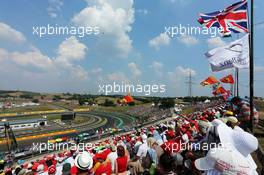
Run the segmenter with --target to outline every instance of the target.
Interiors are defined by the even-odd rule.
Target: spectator
[[[232,97],[231,103],[236,106],[233,109],[238,118],[239,122],[240,122],[240,126],[245,130],[247,130],[248,127],[249,129],[250,115],[250,107],[249,103],[239,97],[234,97],[233,99]],[[259,119],[258,113],[256,109],[254,107],[253,112],[253,116],[254,124],[257,124]]]
[[[71,164],[69,163],[65,163],[64,165],[63,163],[62,171],[62,175],[70,175],[71,173]]]
[[[247,175],[247,170],[254,175],[256,174],[256,165],[250,154],[256,150],[258,146],[257,138],[240,128],[237,118],[232,115],[228,117],[223,117],[225,105],[215,106],[211,108],[204,109],[203,111],[195,112],[187,116],[180,116],[167,122],[135,130],[128,134],[120,135],[108,138],[100,142],[95,142],[95,146],[91,148],[83,148],[87,151],[73,149],[55,154],[45,156],[41,159],[27,163],[21,160],[18,161],[19,166],[13,167],[4,170],[4,173],[12,175],[19,174],[31,174],[46,175],[50,174],[63,175],[75,175],[79,174],[88,175],[92,174],[95,175],[112,175],[110,174],[125,175],[130,173],[137,175],[174,175],[172,174],[193,175],[200,174],[205,170],[205,175],[212,174],[222,174],[227,173],[231,174],[235,172],[241,173],[240,166],[243,166],[246,161],[248,168],[242,170],[245,175]],[[221,160],[225,165],[230,164],[232,168],[221,168],[222,164],[214,160]],[[0,162],[0,168],[6,166],[5,162]],[[149,116],[154,116],[159,117],[159,115],[150,114]],[[201,148],[204,144],[209,146]],[[221,143],[224,147],[216,144]],[[212,150],[218,152],[213,154]],[[217,120],[215,114],[218,113]],[[200,159],[196,158],[203,157],[207,157]],[[108,143],[112,143],[109,147]],[[218,153],[220,149],[222,153]]]
[[[108,160],[104,160],[104,158],[100,156],[97,157],[97,162],[94,166],[92,170],[93,171],[95,175],[99,175],[103,174],[107,175],[111,175],[112,171],[112,169],[111,162]]]
[[[120,145],[117,148],[117,154],[118,156],[115,163],[115,173],[118,175],[126,175],[127,173],[127,167],[129,159],[128,154],[126,152],[124,147]]]
[[[51,175],[55,175],[56,173],[56,166],[55,165],[51,165],[48,169],[48,174]]]
[[[173,171],[176,170],[176,169],[173,157],[172,156],[169,152],[164,152],[161,156],[159,161],[159,165],[156,172],[157,175],[175,175],[177,174]]]
[[[90,170],[93,166],[93,160],[91,156],[88,152],[84,151],[86,152],[80,153],[78,154],[75,159],[75,166],[73,166],[71,170],[71,174],[78,175],[76,174],[81,175],[87,175],[91,174],[91,171]]]
[[[116,146],[113,144],[111,144],[110,146],[111,154],[110,152],[107,156],[107,159],[111,162],[112,172],[115,172],[115,162],[118,156],[117,157]]]
[[[135,158],[134,159],[130,161],[129,166],[131,167],[130,171],[131,169],[131,174],[134,175],[138,175],[136,174],[143,173],[144,171],[144,170],[141,163],[142,163],[143,156],[144,157],[146,157],[148,149],[147,141],[147,137],[144,133],[141,137],[142,141],[142,143],[139,147],[138,151]]]
[[[149,148],[147,153],[148,153],[151,159],[151,161],[154,165],[155,166],[157,165],[158,161],[157,153],[155,149],[154,148],[156,141],[153,137],[149,137],[147,141],[148,147]]]
[[[233,129],[240,124],[239,123],[239,122],[237,118],[232,116],[228,117],[226,119],[226,125],[232,128]]]

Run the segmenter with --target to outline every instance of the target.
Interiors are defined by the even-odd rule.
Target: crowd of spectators
[[[141,121],[143,118],[144,122],[148,122],[157,120],[161,118],[165,118],[170,116],[171,114],[171,110],[169,109],[162,109],[157,106],[137,106],[132,109],[127,111],[126,113],[133,116],[142,116]]]
[[[129,133],[113,136],[99,141],[92,147],[86,148],[82,150],[74,149],[67,150],[54,154],[49,154],[37,160],[26,162],[21,160],[11,167],[6,167],[4,161],[0,162],[1,169],[1,174],[12,175],[71,175],[109,175],[113,174],[120,175],[197,175],[203,174],[208,175],[253,175],[258,174],[256,170],[257,166],[251,155],[258,147],[258,141],[256,137],[245,130],[245,123],[248,122],[248,107],[241,99],[235,98],[228,103],[218,103],[213,107],[198,111],[186,116],[178,115],[165,122],[144,128],[139,128]],[[257,122],[257,111],[255,119]]]

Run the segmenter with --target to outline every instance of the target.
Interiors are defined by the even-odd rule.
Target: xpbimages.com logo
[[[123,83],[125,82],[119,83],[114,82],[111,84],[99,84],[98,87],[99,88],[98,93],[106,95],[115,94],[132,93],[136,93],[141,95],[145,95],[149,96],[150,95],[154,95],[161,94],[166,92],[166,85],[162,84],[129,84]]]
[[[165,26],[164,29],[164,33],[168,35],[168,36],[172,38],[183,35],[183,36],[188,35],[208,35],[213,38],[213,37],[222,36],[223,34],[223,30],[220,26],[219,28],[215,27],[208,28],[204,26],[202,27],[188,25],[184,25],[180,24],[179,25]]]
[[[33,26],[32,29],[32,34],[37,36],[41,38],[42,37],[46,36],[59,35],[73,35],[81,38],[85,36],[92,35],[98,35],[100,34],[100,30],[99,27],[95,26],[78,26],[80,27],[72,26],[58,26],[57,24],[53,25],[48,24],[45,26]]]

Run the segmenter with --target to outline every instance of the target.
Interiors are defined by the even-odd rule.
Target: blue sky
[[[0,89],[30,90],[44,92],[66,92],[97,93],[99,84],[118,82],[125,82],[133,84],[166,84],[166,92],[161,96],[186,96],[188,92],[186,83],[186,78],[191,71],[195,82],[193,86],[194,95],[211,95],[210,88],[202,87],[198,84],[208,76],[212,74],[219,78],[233,71],[233,69],[216,73],[211,72],[207,61],[204,55],[206,51],[234,40],[239,36],[234,34],[232,38],[225,38],[196,35],[179,36],[170,38],[163,34],[167,26],[201,26],[196,20],[199,12],[211,12],[222,9],[238,0],[156,0],[152,1],[142,0],[79,0],[72,1],[56,0],[39,1],[27,0],[1,0],[0,13],[0,77],[1,81]],[[100,35],[88,35],[82,37],[67,35],[46,35],[42,37],[33,34],[33,27],[45,26],[49,24],[55,26],[99,26]],[[262,52],[264,36],[264,24],[255,27],[255,95],[263,96],[264,80],[263,76],[264,70],[264,56]],[[240,89],[242,95],[248,95],[248,70],[240,70]],[[263,12],[264,4],[263,0],[255,0],[255,23],[264,21],[264,16]]]

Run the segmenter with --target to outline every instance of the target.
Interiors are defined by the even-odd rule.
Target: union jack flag
[[[225,36],[230,36],[231,32],[238,33],[248,33],[248,24],[247,5],[247,1],[245,0],[240,1],[242,2],[238,2],[234,4],[233,4],[222,11],[218,11],[210,13],[205,14],[200,12],[198,22],[208,28],[214,27],[219,28],[221,29],[221,33]]]

